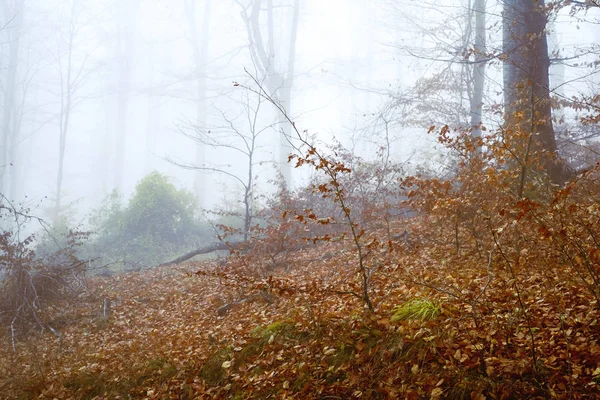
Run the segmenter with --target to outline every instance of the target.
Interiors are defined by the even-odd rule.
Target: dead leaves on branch
[[[597,398],[600,394],[600,309],[597,297],[598,285],[600,210],[597,203],[599,183],[597,171],[591,171],[550,198],[543,194],[515,200],[502,172],[467,166],[456,182],[414,178],[403,180],[411,206],[422,213],[410,221],[394,221],[386,228],[366,224],[359,232],[375,313],[365,312],[357,268],[357,253],[347,240],[318,240],[316,245],[285,252],[286,267],[267,268],[280,255],[277,245],[303,242],[300,232],[308,225],[322,229],[316,237],[339,237],[339,232],[326,230],[334,221],[319,223],[325,216],[304,206],[300,212],[278,213],[284,224],[265,230],[248,249],[233,253],[225,264],[211,262],[179,268],[163,268],[99,280],[92,284],[101,296],[119,300],[106,324],[88,321],[64,328],[64,351],[58,357],[56,338],[47,335],[19,344],[17,354],[2,353],[0,387],[13,397],[70,398],[307,398],[496,398]],[[390,239],[389,230],[411,232],[414,245],[410,248]],[[237,302],[226,314],[218,315],[217,308]],[[304,219],[293,226],[293,219],[300,214]]]

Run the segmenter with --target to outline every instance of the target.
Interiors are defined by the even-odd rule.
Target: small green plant
[[[76,374],[66,380],[64,386],[77,394],[78,398],[97,398],[103,396],[114,397],[114,398],[128,395],[131,388],[131,383],[126,380],[118,381],[104,373],[93,373],[89,371],[85,371]]]
[[[227,375],[226,369],[224,367],[224,362],[230,362],[232,358],[232,352],[230,346],[219,349],[211,355],[199,371],[199,375],[209,386],[214,387],[220,385],[225,379]]]
[[[256,328],[252,331],[252,336],[258,339],[269,340],[271,336],[284,335],[290,334],[295,331],[296,328],[292,322],[285,320],[274,322],[266,326],[260,326]]]
[[[146,381],[153,378],[160,382],[165,382],[174,377],[178,372],[176,367],[165,359],[161,357],[149,360],[144,367],[140,369],[138,378],[136,382],[138,386],[142,384]]]
[[[428,299],[414,299],[396,307],[390,321],[395,322],[409,320],[415,320],[428,321],[436,318],[440,314],[441,310],[440,306]]]

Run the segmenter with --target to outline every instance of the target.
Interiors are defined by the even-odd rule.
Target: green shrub
[[[197,221],[196,214],[196,200],[193,194],[186,190],[178,189],[164,175],[153,171],[138,183],[132,196],[125,206],[121,194],[115,191],[109,195],[99,209],[94,212],[90,221],[96,234],[93,247],[96,254],[102,254],[104,263],[120,261],[125,268],[143,267],[156,265],[193,248],[206,238],[208,230]]]

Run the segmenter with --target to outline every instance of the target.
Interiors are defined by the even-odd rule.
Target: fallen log
[[[242,242],[235,242],[231,243],[225,242],[216,242],[198,249],[193,250],[178,257],[172,260],[163,263],[158,266],[160,267],[167,266],[181,263],[190,259],[197,255],[206,254],[216,251],[225,250],[229,250],[235,245]]]

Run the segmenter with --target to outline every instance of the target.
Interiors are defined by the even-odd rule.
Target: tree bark
[[[526,133],[530,136],[532,145],[530,150],[541,155],[543,169],[553,183],[561,185],[567,180],[567,171],[563,162],[559,159],[552,119],[549,82],[549,59],[546,32],[545,0],[505,0],[503,15],[504,94],[505,116],[505,131]],[[528,169],[527,163],[522,160],[519,162]],[[529,158],[530,154],[526,154],[524,159]]]

